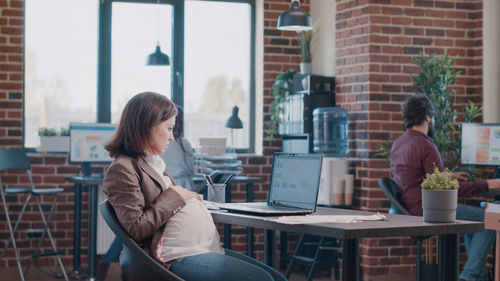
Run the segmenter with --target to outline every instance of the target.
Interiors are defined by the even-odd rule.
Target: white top
[[[182,209],[168,220],[161,238],[156,248],[155,256],[159,261],[164,262],[188,256],[192,256],[210,252],[215,252],[224,254],[220,241],[220,237],[211,215],[203,203],[196,199],[190,199]],[[166,186],[170,187],[172,183],[168,177],[159,172],[165,169],[165,164],[159,155],[148,155],[145,159],[161,177],[165,180]]]

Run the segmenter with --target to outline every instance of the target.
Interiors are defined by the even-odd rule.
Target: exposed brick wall
[[[372,156],[386,140],[393,140],[402,134],[401,107],[407,97],[414,94],[411,76],[416,73],[418,68],[412,64],[412,58],[421,53],[429,54],[433,53],[442,54],[446,49],[451,56],[459,55],[455,66],[462,72],[457,84],[456,107],[460,114],[468,99],[480,104],[482,103],[482,1],[367,0],[349,1],[339,0],[337,4],[336,27],[337,103],[348,110],[350,115],[350,156],[354,159],[352,167],[356,175],[355,208],[374,211],[389,209],[389,203],[378,186],[377,179],[391,175],[385,160]],[[360,247],[364,275],[382,275],[415,272],[416,247],[408,247],[414,242],[407,238],[395,239],[362,239]],[[461,261],[467,257],[462,252]]]

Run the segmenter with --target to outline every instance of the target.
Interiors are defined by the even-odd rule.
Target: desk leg
[[[264,229],[264,263],[274,268],[276,267],[276,232],[273,230]]]
[[[251,227],[247,227],[246,232],[247,253],[247,255],[253,258],[254,256],[254,229]],[[246,186],[246,201],[249,202],[253,202],[254,200],[254,184],[252,183],[247,183]]]
[[[495,261],[496,259],[495,272],[495,279],[496,281],[500,281],[500,263],[499,265],[500,257],[500,231],[497,231],[496,234],[496,254]]]
[[[97,203],[98,199],[97,197],[98,185],[89,185],[90,191],[90,196],[89,229],[89,280],[91,281],[95,280],[96,272],[96,257],[97,223]]]
[[[342,259],[343,257],[342,266],[342,281],[360,281],[360,277],[359,262],[360,264],[359,258],[358,239],[344,239],[342,247]]]
[[[75,183],[74,196],[74,235],[73,240],[74,238],[73,245],[73,272],[76,278],[80,280],[81,273],[80,269],[81,259],[81,220],[82,198],[82,192],[80,183]]]
[[[231,225],[229,224],[224,224],[224,247],[228,249],[231,249]],[[225,195],[225,201],[229,203],[231,202],[231,185],[232,184],[228,183],[226,188]]]
[[[458,234],[448,234],[444,235],[439,235],[439,281],[451,281],[458,280],[459,252],[459,247]]]

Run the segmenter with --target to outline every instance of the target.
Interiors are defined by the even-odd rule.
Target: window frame
[[[112,40],[111,36],[112,24],[112,3],[115,2],[157,4],[155,0],[106,0],[100,1],[99,12],[98,72],[97,85],[97,122],[104,123],[111,123],[111,50]],[[184,107],[184,24],[185,0],[159,0],[160,4],[170,4],[173,8],[173,30],[172,34],[173,40],[171,60],[172,90],[172,102]],[[256,48],[255,44],[256,40],[256,13],[255,0],[196,0],[198,1],[217,2],[240,3],[246,3],[250,5],[251,12],[250,35],[250,61],[249,110],[249,148],[237,148],[236,153],[255,153],[255,147],[256,100],[255,89],[255,66]]]
[[[112,28],[112,6],[113,2],[135,3],[148,4],[156,4],[157,0],[99,0],[98,17],[98,37],[97,70],[96,121],[100,123],[111,123],[111,76],[112,38],[111,34]],[[173,8],[173,33],[172,31],[173,42],[171,59],[172,75],[172,101],[180,106],[184,105],[184,32],[184,13],[186,0],[159,0],[160,4],[170,4]],[[250,5],[251,12],[250,35],[250,61],[249,110],[249,148],[240,149],[236,149],[236,153],[255,153],[256,109],[256,95],[255,91],[256,87],[255,67],[256,49],[256,0],[195,0],[198,1],[217,2],[240,3],[246,3]],[[23,95],[23,124],[22,122],[23,136],[22,143],[24,147],[30,151],[35,151],[35,148],[29,147],[25,147],[25,116],[24,112],[25,108],[25,95]],[[23,93],[25,90],[25,68],[23,69]],[[26,36],[25,30],[23,38],[27,37]]]

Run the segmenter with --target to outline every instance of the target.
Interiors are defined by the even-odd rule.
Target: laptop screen
[[[316,154],[282,153],[275,153],[273,159],[270,188],[268,200],[268,205],[277,205],[301,208],[315,210],[317,197],[319,188],[322,160],[322,154]]]

